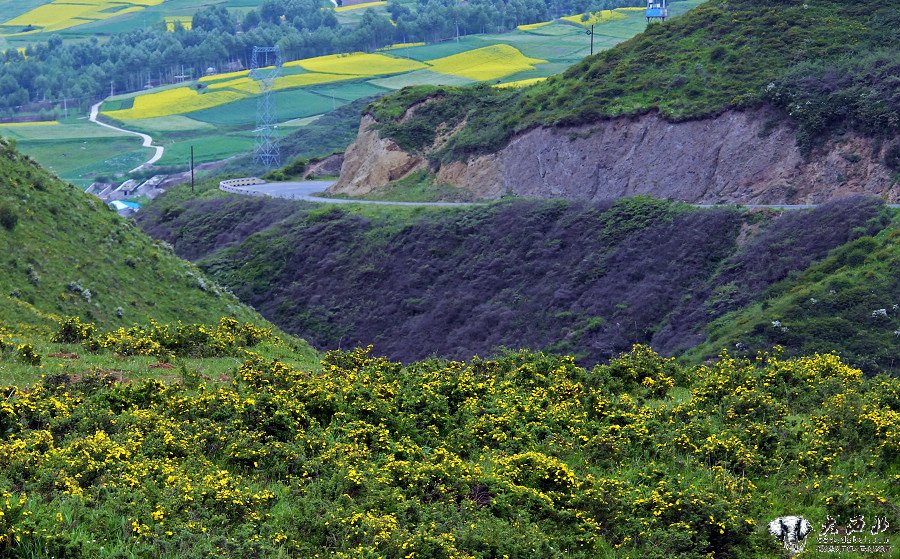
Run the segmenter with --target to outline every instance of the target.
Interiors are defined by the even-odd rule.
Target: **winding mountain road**
[[[240,181],[222,181],[219,188],[225,191],[240,194],[254,196],[265,196],[269,197],[323,203],[382,205],[401,206],[462,207],[476,205],[476,203],[429,202],[414,202],[380,201],[322,197],[312,195],[323,192],[335,182],[333,181],[313,181],[265,183],[234,186],[225,183]]]
[[[98,121],[99,111],[103,101],[101,101],[92,106],[89,118],[90,121],[98,125],[120,132],[130,135],[141,137],[143,141],[142,147],[151,148],[155,150],[155,154],[146,162],[136,168],[129,172],[135,172],[150,166],[157,162],[164,156],[165,147],[153,145],[153,139],[149,135],[120,128]]]
[[[461,203],[445,202],[414,202],[378,201],[359,199],[331,198],[314,195],[322,193],[334,183],[333,181],[276,182],[272,183],[261,181],[257,184],[228,184],[255,180],[257,179],[237,179],[220,182],[220,189],[227,192],[252,196],[265,196],[269,197],[323,203],[383,205],[404,206],[463,207],[477,205],[484,202]],[[816,208],[818,204],[736,204],[692,204],[696,207],[707,208],[730,206],[740,206],[750,209],[799,210]],[[900,208],[899,204],[888,204],[892,208]]]

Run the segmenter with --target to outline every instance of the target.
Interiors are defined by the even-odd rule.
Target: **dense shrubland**
[[[250,345],[243,364],[214,380],[182,372],[180,382],[126,382],[104,370],[72,377],[63,366],[33,386],[5,387],[0,408],[0,546],[7,557],[432,557],[463,558],[476,557],[773,557],[779,545],[763,531],[766,521],[789,510],[819,524],[826,516],[887,515],[898,507],[897,458],[900,453],[900,380],[884,377],[868,379],[830,354],[786,361],[775,354],[744,360],[725,356],[711,365],[686,369],[640,345],[591,371],[578,367],[571,358],[521,352],[494,359],[457,362],[430,360],[403,366],[360,351],[327,353],[319,369],[298,368],[257,354]],[[205,354],[207,341],[195,340],[190,353]],[[55,345],[61,352],[79,346]],[[3,350],[0,364],[13,357]]]
[[[665,354],[677,354],[705,341],[709,323],[728,313],[699,357],[713,356],[725,346],[746,355],[781,343],[791,355],[836,350],[850,363],[870,373],[897,369],[900,314],[890,307],[900,302],[897,277],[889,271],[898,257],[897,226],[880,200],[861,198],[832,203],[808,212],[765,213],[722,209],[700,210],[643,197],[598,205],[552,201],[515,201],[464,210],[415,212],[313,207],[283,201],[216,197],[187,202],[177,191],[148,208],[138,223],[152,235],[172,243],[177,253],[193,261],[278,325],[323,349],[373,343],[376,353],[407,361],[438,355],[455,358],[490,355],[498,346],[550,349],[577,356],[584,363],[603,361],[637,343],[648,343]],[[830,250],[854,250],[851,241],[880,247],[861,258],[843,258],[828,269],[847,277],[807,293],[812,283],[799,273],[827,260]],[[823,304],[785,307],[789,300],[819,299]],[[790,334],[773,329],[771,321],[785,322]],[[886,307],[887,317],[871,318],[871,312]],[[808,309],[818,314],[810,323],[803,322]]]

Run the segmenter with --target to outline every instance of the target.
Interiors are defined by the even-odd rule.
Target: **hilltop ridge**
[[[900,196],[895,177],[900,169],[900,88],[894,78],[900,70],[898,13],[873,0],[852,3],[828,0],[807,3],[711,0],[682,16],[660,24],[537,85],[513,91],[485,87],[412,87],[372,103],[334,191],[359,196],[423,168],[432,171],[436,181],[461,187],[487,199],[507,194],[596,199],[647,194],[694,202],[734,201],[763,203],[816,202],[855,193],[873,194],[895,202]]]

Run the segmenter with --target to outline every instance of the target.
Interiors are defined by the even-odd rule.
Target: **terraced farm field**
[[[376,96],[414,84],[461,85],[484,81],[500,86],[525,87],[562,71],[588,54],[590,43],[579,15],[572,18],[525,26],[511,33],[468,36],[444,43],[395,45],[375,53],[357,53],[326,56],[287,62],[275,83],[273,97],[279,126],[276,133],[283,136],[314,118],[358,99]],[[193,144],[196,162],[214,161],[252,150],[259,84],[247,70],[206,76],[193,82],[109,98],[102,105],[102,117],[123,128],[148,134],[167,150],[158,165],[186,167]],[[136,137],[102,136],[102,146],[84,155],[74,141],[91,138],[90,125],[81,120],[79,126],[70,122],[38,126],[0,127],[0,134],[16,137],[21,148],[68,180],[82,184],[94,175],[133,169],[148,152]],[[595,50],[606,49],[642,31],[647,24],[640,10],[619,9],[600,16],[595,24]],[[672,12],[681,13],[699,4],[701,0],[687,0],[672,4]],[[184,7],[186,0],[172,0],[144,9],[142,15],[163,7]],[[56,141],[65,146],[64,157],[47,148]],[[341,14],[360,14],[365,10],[355,9]]]
[[[143,10],[147,7],[162,4],[164,0],[80,0],[76,3],[65,0],[53,0],[52,2],[37,6],[30,10],[3,22],[2,27],[7,34],[24,34],[43,33],[59,31],[87,23],[106,19]]]
[[[75,39],[124,32],[164,23],[174,30],[175,21],[189,27],[193,14],[210,3],[193,0],[0,0],[0,49],[18,45],[25,45],[37,41],[46,41],[50,34],[57,34],[66,39]],[[241,12],[260,5],[263,0],[215,0],[215,4]],[[34,27],[25,33],[28,25]]]

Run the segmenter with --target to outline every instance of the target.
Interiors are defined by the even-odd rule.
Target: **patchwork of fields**
[[[412,85],[464,85],[484,80],[502,87],[525,87],[562,71],[589,54],[590,42],[582,26],[592,22],[573,15],[569,19],[524,26],[510,33],[465,36],[459,40],[432,44],[415,43],[394,45],[378,52],[332,55],[287,62],[274,85],[273,99],[279,126],[275,134],[284,136],[309,122],[311,118],[362,98],[380,95]],[[222,159],[252,150],[259,83],[246,70],[206,76],[196,81],[108,98],[102,106],[102,116],[122,127],[151,135],[157,144],[167,147],[160,166],[185,166],[189,160],[190,146],[195,146],[195,160],[200,163]],[[21,150],[32,155],[63,178],[79,184],[90,183],[90,177],[134,168],[149,153],[135,137],[107,135],[98,144],[86,129],[92,127],[83,120],[73,120],[51,125],[15,127],[0,124],[0,134],[15,138]],[[645,29],[646,23],[641,10],[619,9],[595,17],[594,51],[607,49]],[[187,0],[169,0],[143,10],[146,15],[159,8],[177,9]],[[673,4],[673,11],[680,14],[699,4],[701,0],[687,0]],[[74,142],[92,137],[92,150],[82,150]],[[55,142],[67,148],[60,155],[49,149]],[[356,5],[341,16],[364,12]],[[254,3],[258,0],[228,0],[228,3]],[[0,18],[6,16],[0,3]]]
[[[37,41],[46,41],[50,34],[57,34],[65,39],[75,39],[126,32],[164,23],[173,31],[176,23],[189,28],[193,14],[210,3],[193,0],[0,0],[0,50],[16,46],[24,46]],[[258,7],[263,0],[216,0],[215,4],[220,5],[239,13]]]
[[[76,3],[68,0],[53,0],[52,2],[38,6],[18,16],[3,22],[2,27],[6,33],[17,34],[24,34],[59,31],[80,25],[140,11],[147,7],[162,4],[165,0],[80,0]]]
[[[97,175],[109,175],[133,168],[145,161],[153,154],[151,149],[141,147],[140,141],[133,136],[124,134],[89,123],[86,117],[61,122],[55,121],[34,123],[0,124],[0,135],[15,140],[21,150],[37,160],[50,171],[78,186],[87,187]]]

